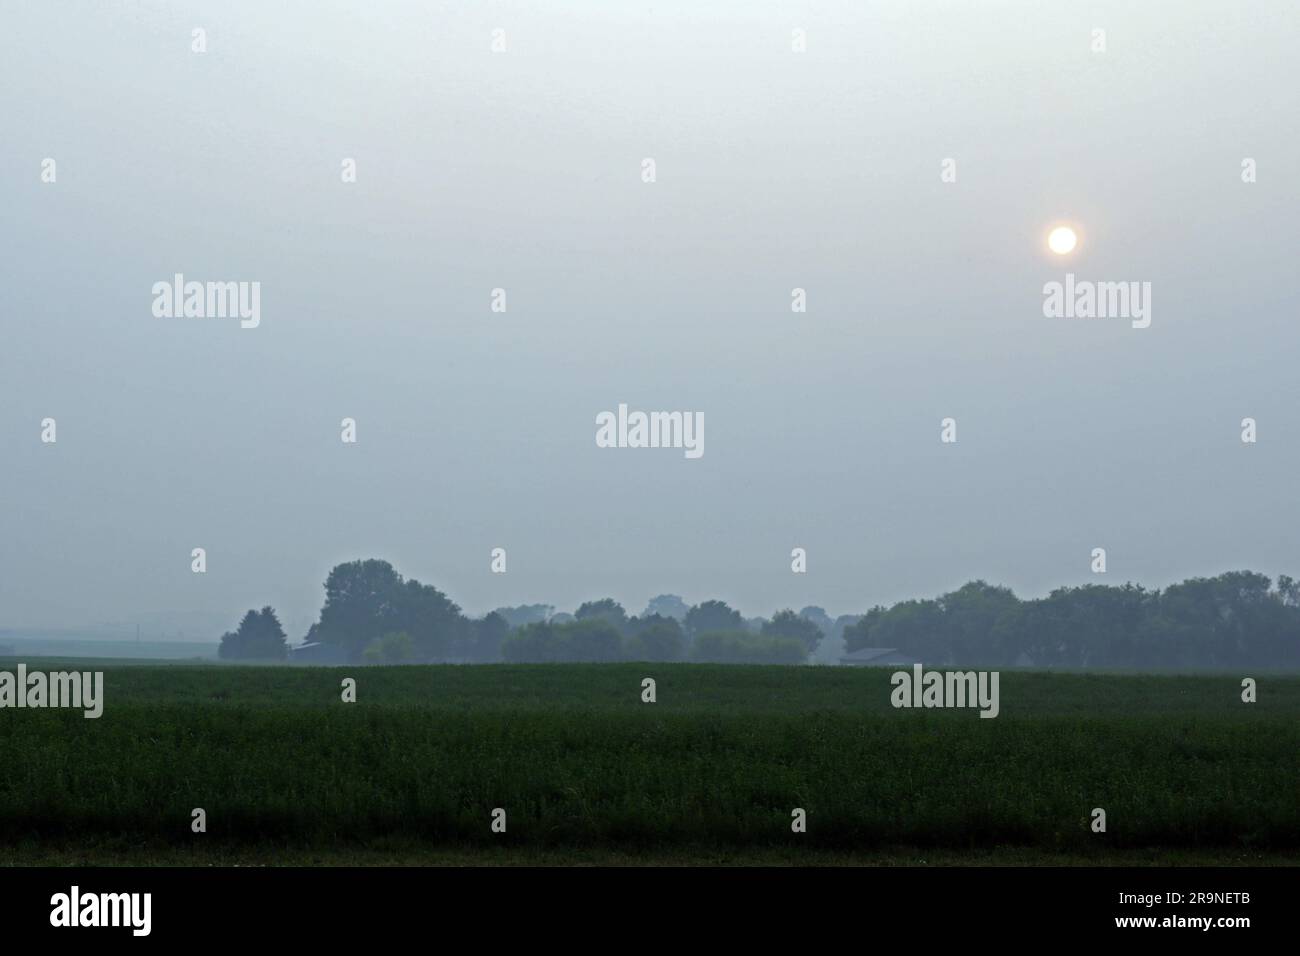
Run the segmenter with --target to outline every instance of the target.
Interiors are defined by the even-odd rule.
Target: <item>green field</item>
[[[889,703],[889,670],[653,664],[436,666],[331,668],[95,665],[106,672],[104,716],[88,721],[77,711],[0,709],[0,862],[21,863],[693,863],[1296,863],[1300,858],[1300,677],[1259,675],[1259,703],[1242,704],[1238,676],[1134,676],[1003,672],[1000,717],[980,720],[975,710],[894,710]],[[641,678],[656,678],[658,703],[641,703]],[[499,806],[507,812],[507,833],[491,833],[489,816]],[[357,678],[358,702],[340,701],[340,680]],[[1107,810],[1107,833],[1089,831],[1093,807]],[[191,809],[207,810],[208,832],[191,833]],[[807,833],[791,833],[791,809],[807,810]]]

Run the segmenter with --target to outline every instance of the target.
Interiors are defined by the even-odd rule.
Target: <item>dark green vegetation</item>
[[[636,660],[771,664],[835,661],[843,649],[889,648],[932,665],[1158,669],[1267,668],[1300,671],[1300,583],[1283,574],[1275,584],[1265,575],[1244,571],[1188,580],[1161,591],[1131,585],[1060,588],[1043,598],[1023,601],[1006,588],[975,581],[934,599],[911,600],[833,619],[820,607],[776,611],[771,618],[746,618],[719,599],[690,606],[673,594],[653,597],[640,616],[631,616],[611,597],[585,602],[571,615],[542,604],[503,607],[474,620],[437,588],[403,577],[386,561],[372,559],[339,564],[328,574],[321,616],[304,638],[312,647],[292,654],[301,663],[607,662]],[[272,608],[247,612],[237,631],[222,636],[221,657],[233,660],[278,660],[290,655],[287,639]]]
[[[1300,677],[1263,677],[1256,705],[1240,702],[1240,675],[1186,677],[1003,673],[1000,718],[980,720],[975,711],[895,710],[889,706],[889,670],[653,664],[324,668],[196,666],[106,668],[104,717],[88,721],[75,711],[0,711],[0,860],[36,862],[76,859],[77,848],[100,848],[90,859],[236,861],[444,862],[579,861],[748,862],[901,862],[1008,859],[1013,862],[1294,861],[1300,854]],[[1109,833],[1092,834],[1087,824],[1092,807],[1106,808]],[[357,678],[358,703],[341,703],[340,680]],[[808,833],[791,833],[791,809],[808,810]],[[508,833],[489,832],[494,807],[507,809]],[[190,833],[190,811],[207,810],[208,833]],[[656,678],[658,703],[641,703],[641,679]]]
[[[1000,665],[1030,662],[1035,666],[1152,669],[1264,667],[1300,669],[1300,583],[1282,574],[1275,589],[1266,575],[1240,570],[1209,578],[1193,578],[1160,591],[1132,585],[1060,588],[1041,599],[1020,601],[1010,590],[976,581],[936,599],[902,602],[888,609],[877,607],[843,631],[848,651],[863,647],[897,647],[930,664],[946,661]]]
[[[241,621],[237,631],[224,634],[219,644],[219,657],[232,660],[245,659],[280,660],[286,659],[288,655],[286,635],[273,609],[267,605],[259,611],[249,610]]]

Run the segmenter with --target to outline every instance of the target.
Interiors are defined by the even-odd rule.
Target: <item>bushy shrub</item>
[[[641,619],[632,619],[631,626],[634,632],[625,640],[624,655],[628,660],[645,661],[677,661],[683,659],[685,648],[685,639],[681,625],[675,619],[655,614]]]
[[[415,645],[411,636],[404,632],[393,632],[371,641],[362,652],[362,662],[368,664],[398,664],[412,661],[415,656]]]
[[[622,659],[622,637],[613,625],[603,619],[590,618],[583,620],[559,624],[545,623],[534,623],[516,630],[502,642],[501,651],[504,660],[510,662],[535,663],[562,662],[608,662]]]
[[[806,662],[807,650],[802,642],[794,638],[757,634],[744,631],[712,631],[697,636],[692,651],[691,659],[702,662],[764,664],[800,664]]]

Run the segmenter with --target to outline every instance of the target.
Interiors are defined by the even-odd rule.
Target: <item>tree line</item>
[[[689,605],[677,595],[658,595],[636,616],[610,597],[586,602],[570,614],[544,604],[503,607],[473,619],[437,588],[402,576],[386,561],[371,559],[338,564],[328,575],[320,617],[305,636],[304,644],[326,649],[337,662],[389,664],[434,662],[689,661],[736,663],[833,663],[841,654],[868,648],[890,648],[932,665],[1149,668],[1203,668],[1245,666],[1300,667],[1300,583],[1282,575],[1275,586],[1267,576],[1246,570],[1187,580],[1160,591],[1135,585],[1063,587],[1042,598],[1022,600],[1007,588],[976,580],[937,598],[904,601],[832,619],[821,607],[779,610],[770,618],[747,618],[720,599]],[[222,659],[283,660],[290,656],[289,642],[273,608],[247,611],[236,630],[222,636],[219,653]]]
[[[928,663],[979,664],[1013,666],[1020,663],[1043,667],[1165,668],[1300,667],[1300,583],[1283,574],[1274,586],[1268,576],[1250,571],[1235,571],[1208,578],[1192,578],[1160,590],[1135,585],[1060,587],[1041,599],[1020,600],[1007,588],[976,581],[934,599],[903,601],[889,608],[875,607],[844,632],[846,648],[896,647]]]

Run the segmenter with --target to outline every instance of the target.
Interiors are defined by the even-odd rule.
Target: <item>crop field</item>
[[[635,862],[708,863],[1294,863],[1300,860],[1300,677],[1259,675],[1258,703],[1241,702],[1240,676],[1145,676],[1002,672],[1000,716],[982,720],[975,709],[893,709],[888,669],[668,664],[587,664],[312,668],[280,666],[124,665],[82,661],[76,669],[104,670],[104,715],[87,720],[79,710],[0,710],[0,863],[582,863]],[[341,700],[342,679],[356,680],[356,702]],[[1091,830],[1093,808],[1106,812],[1106,833]],[[655,679],[656,702],[642,702],[642,680]],[[806,811],[806,832],[792,832],[794,809]],[[206,833],[190,827],[195,808],[206,812]],[[496,809],[505,810],[505,833],[491,829]],[[29,667],[72,668],[72,663],[27,661]]]

